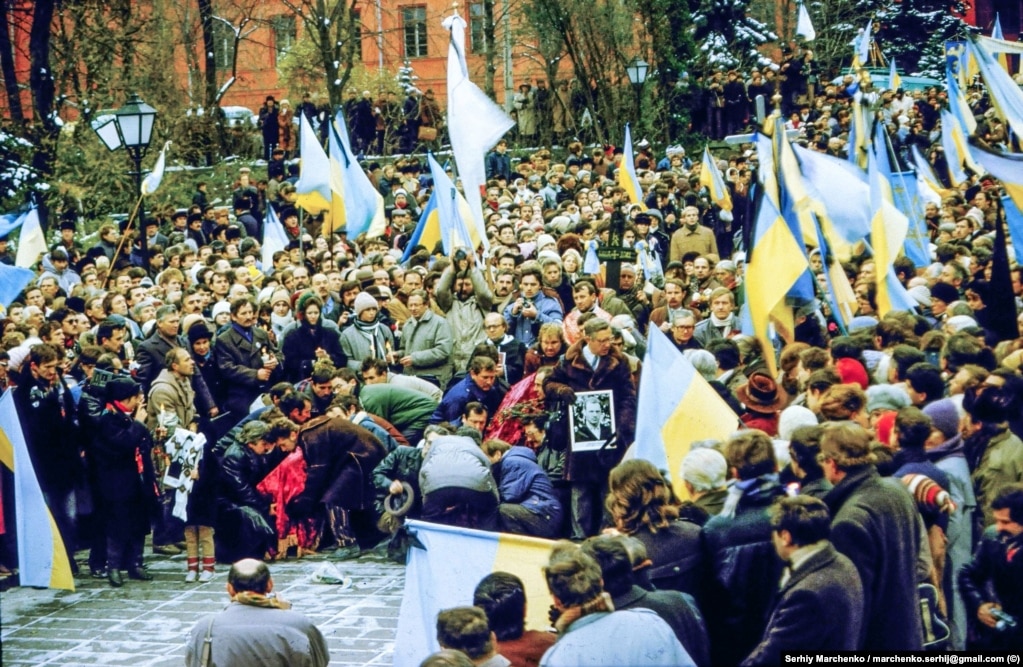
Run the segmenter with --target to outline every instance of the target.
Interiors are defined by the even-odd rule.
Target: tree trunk
[[[52,174],[55,159],[56,140],[60,130],[56,118],[54,81],[50,64],[50,45],[51,25],[54,13],[54,0],[38,0],[35,4],[29,42],[30,68],[30,84],[32,91],[35,116],[37,120],[38,136],[32,161],[32,165],[42,181],[48,180]],[[48,228],[48,209],[44,199],[40,198],[37,203],[40,222],[45,232]]]
[[[227,138],[226,133],[219,110],[217,98],[217,80],[214,37],[213,30],[213,10],[211,0],[197,0],[202,34],[202,42],[204,54],[204,113],[209,127],[215,134],[217,144],[220,148],[221,155],[227,153]],[[208,165],[213,165],[213,155],[207,150],[205,157]],[[207,139],[207,146],[212,138]]]
[[[24,122],[24,114],[21,102],[20,92],[16,76],[8,16],[9,6],[5,3],[0,12],[0,66],[5,83],[5,87],[12,121],[19,126]]]

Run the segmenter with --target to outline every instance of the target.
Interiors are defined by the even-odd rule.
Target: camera
[[[1017,619],[1011,615],[1006,613],[1000,609],[991,609],[990,613],[996,620],[995,630],[999,632],[1004,632],[1015,629],[1017,626]]]
[[[462,261],[467,259],[467,252],[463,249],[459,249],[455,251],[454,257],[456,261]]]

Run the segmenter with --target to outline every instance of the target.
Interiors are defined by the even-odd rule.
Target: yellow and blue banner
[[[712,202],[724,210],[731,211],[733,206],[729,192],[722,178],[721,174],[711,156],[707,147],[705,147],[699,179],[699,184],[707,188]]]
[[[383,197],[379,191],[372,183],[353,154],[347,129],[342,112],[338,111],[331,129],[331,137],[328,144],[331,162],[339,166],[344,189],[345,229],[349,237],[353,239],[364,232],[369,238],[381,236],[386,232],[386,220]]]
[[[869,205],[869,190],[864,171],[840,158],[814,151],[796,145],[792,147],[797,156],[805,187],[811,200],[821,205],[824,211],[815,211],[827,237],[832,244],[846,248],[863,240],[870,232],[871,211]],[[842,187],[817,187],[817,183],[824,184],[842,183]],[[847,254],[836,248],[840,255]]]
[[[21,229],[19,237],[15,265],[19,267],[29,268],[35,265],[48,250],[43,230],[40,221],[37,208],[33,207],[29,210],[21,224]]]
[[[433,180],[433,194],[436,194],[436,205],[439,235],[446,252],[450,252],[459,246],[467,247],[475,251],[482,241],[472,223],[473,217],[466,212],[470,206],[432,154],[428,154],[429,167]]]
[[[1017,137],[1023,137],[1023,92],[1006,70],[997,62],[988,47],[1001,48],[992,39],[979,36],[969,35],[970,42],[967,51],[974,55],[979,72],[987,87],[991,102],[999,117],[1005,121],[1008,126]]]
[[[890,66],[888,86],[888,90],[896,91],[902,87],[902,80],[901,76],[898,72],[894,56],[890,61]]]
[[[871,223],[871,249],[874,260],[877,285],[877,295],[878,317],[882,318],[893,310],[915,311],[914,303],[898,279],[893,268],[893,264],[905,242],[908,230],[908,219],[894,204],[890,184],[884,177],[878,164],[877,147],[869,153],[868,177],[870,186],[870,204],[874,213]]]
[[[32,464],[15,405],[12,390],[7,390],[0,398],[0,462],[14,473],[14,491],[18,557],[20,573],[21,586],[75,590],[73,575],[61,536],[46,504]]]
[[[870,50],[873,41],[872,30],[872,20],[869,20],[864,30],[854,41],[854,47],[853,68],[868,66]]]
[[[879,169],[880,177],[886,180],[895,206],[906,217],[908,227],[903,250],[907,258],[918,268],[922,268],[930,264],[929,240],[924,219],[924,208],[917,191],[915,178],[908,178],[901,172],[893,171],[890,155],[894,154],[886,128],[883,123],[878,123],[875,130],[874,147],[875,167]]]
[[[643,205],[643,193],[635,169],[635,159],[630,125],[626,123],[623,146],[622,161],[620,168],[616,170],[615,177],[617,184],[625,190],[626,195],[631,203]]]
[[[710,439],[722,440],[740,427],[739,418],[721,397],[696,370],[692,364],[668,339],[657,326],[651,326],[648,335],[648,342],[639,386],[635,440],[632,451],[634,457],[647,460],[668,474],[679,497],[685,499],[688,495],[679,472],[682,461],[689,452],[693,442]]]
[[[1000,21],[1000,17],[998,11],[996,13],[992,29],[991,38],[997,40],[1005,40]],[[1009,68],[1008,55],[1004,52],[998,52],[997,59],[999,63],[1007,73],[1011,74],[1011,70]]]
[[[956,116],[949,111],[944,109],[940,111],[941,123],[941,142],[945,155],[950,179],[954,187],[967,180],[967,176],[963,166],[972,161],[968,153],[966,136]]]
[[[1016,205],[1017,209],[1023,210],[1023,154],[998,153],[982,145],[979,140],[974,139],[967,147],[972,156],[993,176],[1000,181],[1007,194]],[[1013,234],[1014,244],[1017,237]],[[1023,242],[1023,236],[1019,239]]]
[[[405,584],[398,620],[393,662],[394,667],[416,667],[428,656],[440,648],[436,639],[436,619],[439,611],[454,607],[472,605],[474,588],[486,575],[498,571],[514,574],[523,581],[527,603],[526,629],[541,630],[549,626],[547,613],[551,600],[542,569],[547,563],[553,542],[531,537],[475,530],[411,520],[405,525],[424,548],[410,547],[405,575]]]

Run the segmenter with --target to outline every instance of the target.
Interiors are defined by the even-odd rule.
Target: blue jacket
[[[495,383],[491,390],[484,393],[473,380],[471,374],[467,374],[464,378],[452,386],[444,395],[430,419],[430,424],[437,424],[443,422],[450,422],[461,418],[467,403],[475,401],[483,404],[488,409],[488,415],[495,415],[506,392],[499,383]]]
[[[554,524],[560,523],[562,515],[562,508],[549,478],[537,462],[536,454],[526,446],[512,446],[494,468],[494,474],[497,479],[501,503],[519,504],[534,514],[545,517]]]
[[[527,347],[537,340],[540,326],[545,323],[552,322],[562,323],[564,316],[564,312],[559,301],[541,291],[531,299],[538,312],[537,318],[531,320],[522,314],[514,315],[513,310],[516,301],[522,293],[513,294],[503,312],[504,317],[509,327],[509,333],[517,340]]]

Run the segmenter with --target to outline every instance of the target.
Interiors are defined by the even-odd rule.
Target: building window
[[[485,21],[484,16],[484,5],[481,3],[473,3],[469,5],[469,16],[470,52],[475,53],[485,53],[487,48],[484,30]]]
[[[404,39],[405,58],[424,57],[428,55],[427,43],[426,6],[402,7],[402,20]]]
[[[278,62],[284,57],[294,44],[297,38],[297,33],[296,20],[294,16],[281,15],[271,18],[271,25],[273,32],[275,54],[276,62]]]
[[[364,39],[363,27],[361,19],[361,13],[355,11],[353,12],[352,29],[352,35],[356,42],[356,51],[355,58],[358,62],[363,60],[363,37]]]
[[[212,24],[213,30],[215,68],[223,70],[229,70],[233,69],[234,57],[235,35],[234,31],[231,26],[219,20],[214,20]]]

